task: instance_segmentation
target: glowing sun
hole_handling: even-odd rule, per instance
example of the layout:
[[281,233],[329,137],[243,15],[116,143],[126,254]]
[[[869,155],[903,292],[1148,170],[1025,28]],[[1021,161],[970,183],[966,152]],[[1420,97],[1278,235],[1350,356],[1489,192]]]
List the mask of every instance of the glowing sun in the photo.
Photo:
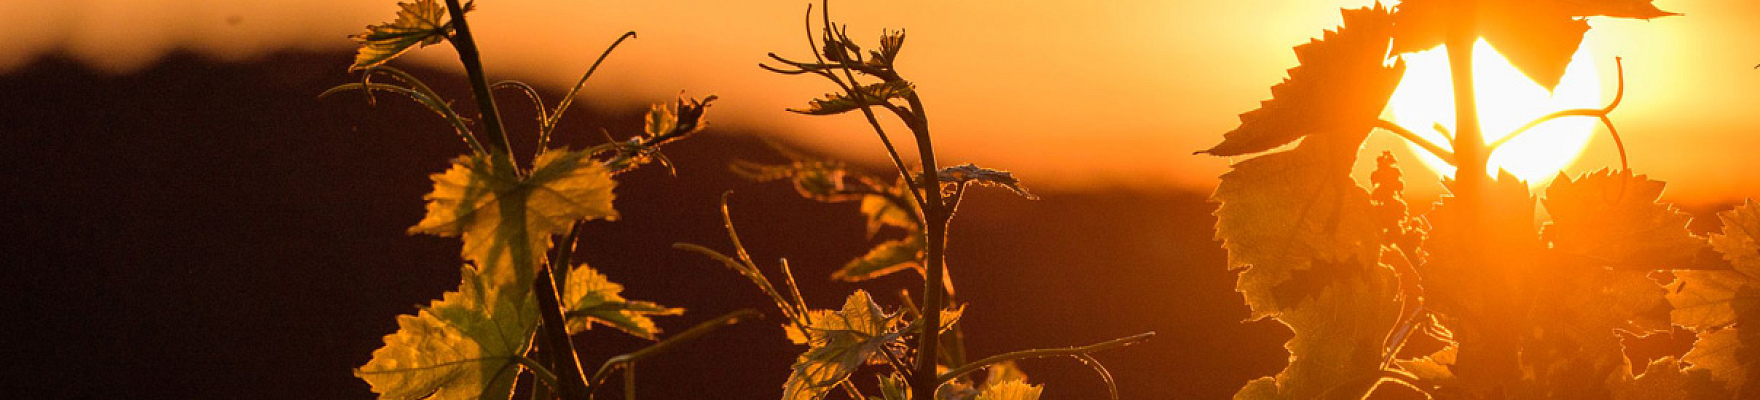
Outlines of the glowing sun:
[[[1599,108],[1600,88],[1594,64],[1588,57],[1586,49],[1579,49],[1573,56],[1559,85],[1550,93],[1526,77],[1484,41],[1480,40],[1475,46],[1474,59],[1475,84],[1480,122],[1486,143],[1495,142],[1529,121],[1555,111],[1574,108]],[[1432,127],[1437,123],[1454,132],[1453,94],[1446,53],[1442,48],[1406,55],[1407,69],[1403,80],[1390,99],[1389,106],[1395,121],[1428,140],[1449,149],[1449,141]],[[1536,187],[1549,180],[1578,157],[1587,143],[1597,123],[1593,118],[1560,118],[1538,125],[1503,145],[1488,160],[1488,172],[1505,169]],[[1452,176],[1455,169],[1429,153],[1412,146],[1426,165],[1446,176]]]

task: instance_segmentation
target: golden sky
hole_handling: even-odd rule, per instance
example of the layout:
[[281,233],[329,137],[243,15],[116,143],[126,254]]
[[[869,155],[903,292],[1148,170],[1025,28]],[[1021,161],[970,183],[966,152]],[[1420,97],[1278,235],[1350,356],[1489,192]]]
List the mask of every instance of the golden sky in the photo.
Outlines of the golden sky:
[[[852,36],[870,44],[884,28],[906,28],[909,34],[899,67],[924,94],[945,165],[969,162],[1014,171],[1034,188],[1060,189],[1179,186],[1208,191],[1228,161],[1189,153],[1212,145],[1237,122],[1236,115],[1256,107],[1295,62],[1291,47],[1339,24],[1338,8],[1370,5],[1370,1],[1237,0],[1233,1],[859,0],[832,2],[833,19],[849,23]],[[471,17],[491,75],[556,87],[571,84],[606,44],[628,29],[641,35],[622,47],[587,87],[590,103],[623,104],[667,99],[679,92],[721,95],[712,116],[715,125],[777,131],[842,157],[881,161],[878,142],[857,117],[806,117],[783,112],[833,88],[820,80],[766,73],[755,66],[771,51],[787,56],[808,57],[802,23],[807,1],[482,1]],[[1726,201],[1760,194],[1760,69],[1760,2],[1749,0],[1656,0],[1658,7],[1687,15],[1648,21],[1594,19],[1585,43],[1600,65],[1607,95],[1612,96],[1612,57],[1625,57],[1628,96],[1613,117],[1623,134],[1634,170],[1670,182],[1669,199],[1686,202]],[[172,48],[188,48],[223,60],[242,60],[281,49],[345,50],[351,45],[343,36],[392,17],[393,1],[70,0],[25,2],[0,15],[0,22],[12,27],[0,43],[0,72],[46,52],[65,52],[117,73],[139,68]],[[1618,165],[1609,139],[1598,133],[1575,172]],[[1410,181],[1434,180],[1402,147],[1378,132],[1368,146],[1400,149]],[[445,46],[434,46],[401,61],[453,68],[457,61]],[[346,59],[337,59],[338,82],[346,80]],[[1436,190],[1433,185],[1414,184],[1415,190]]]

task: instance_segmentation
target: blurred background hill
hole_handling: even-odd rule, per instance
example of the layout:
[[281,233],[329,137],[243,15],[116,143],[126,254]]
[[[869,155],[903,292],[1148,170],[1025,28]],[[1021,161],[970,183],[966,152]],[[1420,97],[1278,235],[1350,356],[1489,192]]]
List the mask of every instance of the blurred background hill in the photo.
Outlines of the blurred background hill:
[[[45,398],[222,398],[325,399],[371,398],[366,385],[349,374],[396,328],[394,319],[457,285],[457,241],[403,233],[421,216],[428,178],[465,150],[441,120],[405,99],[381,94],[375,107],[357,92],[318,99],[316,93],[352,78],[340,70],[350,54],[283,52],[243,64],[178,52],[129,75],[97,72],[65,57],[46,57],[0,77],[0,162],[13,234],[4,242],[12,320],[7,347],[17,358],[8,391]],[[1284,329],[1270,322],[1237,324],[1245,314],[1212,233],[1206,193],[1175,190],[1061,191],[1036,187],[1043,200],[1027,201],[1001,190],[976,190],[954,222],[949,262],[960,300],[969,304],[966,330],[970,354],[982,356],[1023,348],[1077,345],[1150,330],[1160,334],[1145,345],[1102,353],[1126,398],[1212,398],[1228,396],[1246,380],[1282,369]],[[669,248],[676,241],[729,250],[716,209],[719,195],[730,189],[734,220],[761,264],[788,256],[811,304],[831,309],[857,285],[828,280],[829,272],[866,249],[862,223],[852,204],[830,205],[799,199],[786,183],[747,183],[726,171],[731,159],[783,161],[753,133],[712,128],[668,149],[678,176],[652,165],[622,177],[616,194],[622,221],[592,223],[582,236],[581,257],[627,287],[624,295],[689,309],[686,315],[659,321],[671,333],[738,307],[758,308],[771,318],[733,326],[640,366],[639,393],[648,398],[770,398],[777,394],[798,349],[784,340],[772,307],[743,279],[710,260]],[[559,141],[578,148],[599,142],[601,127],[622,138],[639,130],[641,109],[574,109],[559,130]],[[1023,368],[1055,398],[1088,398],[1104,392],[1092,372],[1072,359],[1026,361]],[[638,348],[643,342],[603,328],[576,337],[588,363]],[[468,89],[446,72],[414,69],[440,91],[468,105]],[[921,286],[912,274],[900,274],[864,287],[892,306],[896,290]],[[514,131],[527,133],[533,119],[523,99],[502,98]],[[872,141],[865,132],[828,132],[853,141]]]

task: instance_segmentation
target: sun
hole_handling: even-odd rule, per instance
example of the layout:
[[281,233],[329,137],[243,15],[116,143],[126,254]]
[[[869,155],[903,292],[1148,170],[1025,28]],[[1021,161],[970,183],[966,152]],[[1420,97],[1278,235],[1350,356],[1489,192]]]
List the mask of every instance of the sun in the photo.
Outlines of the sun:
[[[1526,77],[1484,41],[1480,39],[1475,46],[1474,60],[1475,84],[1480,122],[1486,143],[1497,141],[1525,123],[1549,113],[1571,108],[1599,108],[1600,89],[1594,63],[1589,59],[1587,47],[1580,48],[1573,56],[1559,85],[1550,93]],[[1454,128],[1453,93],[1446,54],[1442,47],[1405,56],[1407,68],[1404,78],[1390,99],[1389,107],[1395,121],[1434,143],[1448,147],[1448,140],[1432,127],[1439,124],[1452,132]],[[1561,118],[1538,125],[1503,145],[1488,159],[1488,174],[1500,168],[1507,170],[1533,187],[1543,185],[1576,159],[1586,145],[1597,123],[1589,118]],[[1453,176],[1455,168],[1413,145],[1413,149],[1428,167],[1445,176]]]

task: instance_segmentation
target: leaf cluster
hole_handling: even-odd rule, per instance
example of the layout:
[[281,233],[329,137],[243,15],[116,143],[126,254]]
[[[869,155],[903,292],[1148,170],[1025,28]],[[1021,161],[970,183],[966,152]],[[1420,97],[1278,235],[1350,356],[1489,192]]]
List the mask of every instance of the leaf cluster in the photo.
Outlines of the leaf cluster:
[[[1344,11],[1344,26],[1295,49],[1301,63],[1260,108],[1242,115],[1242,123],[1204,154],[1252,157],[1234,164],[1215,192],[1218,237],[1229,254],[1229,268],[1240,271],[1236,286],[1255,319],[1272,318],[1295,332],[1286,346],[1292,358],[1283,372],[1248,382],[1236,398],[1364,398],[1384,382],[1407,386],[1434,398],[1747,398],[1760,391],[1760,374],[1749,374],[1760,355],[1752,326],[1760,296],[1760,250],[1755,243],[1760,214],[1753,202],[1723,214],[1723,231],[1706,238],[1687,231],[1688,215],[1659,200],[1664,184],[1622,168],[1557,178],[1538,196],[1506,172],[1471,191],[1449,181],[1453,193],[1424,213],[1412,212],[1402,197],[1401,173],[1390,154],[1379,157],[1367,191],[1349,176],[1364,138],[1378,127],[1416,141],[1408,130],[1377,119],[1401,73],[1400,54],[1445,44],[1445,36],[1464,32],[1491,42],[1531,78],[1548,87],[1554,86],[1587,27],[1582,17],[1656,18],[1669,15],[1644,0],[1458,2],[1413,0],[1390,9],[1379,6]],[[1652,361],[1636,376],[1621,335],[1640,336],[1683,328],[1698,334],[1698,342],[1683,356]],[[1613,128],[1606,115],[1620,100],[1603,109],[1557,112],[1534,123],[1562,116],[1594,116]],[[1401,351],[1412,340],[1436,342],[1441,350],[1416,355]],[[1426,148],[1449,161],[1448,151],[1432,144]],[[1535,216],[1542,208],[1551,219],[1536,227]]]
[[[677,100],[652,106],[643,131],[628,140],[616,140],[584,150],[556,149],[547,145],[557,122],[581,88],[579,84],[553,107],[548,107],[534,88],[522,82],[506,81],[490,85],[483,77],[462,14],[448,20],[449,10],[461,14],[473,7],[448,0],[445,9],[435,0],[419,0],[401,4],[395,21],[369,27],[367,33],[351,36],[361,46],[351,70],[363,70],[361,82],[334,87],[323,95],[350,90],[390,92],[406,96],[447,119],[471,152],[455,159],[447,171],[432,176],[433,190],[425,196],[427,213],[409,232],[461,238],[463,266],[461,287],[415,313],[398,317],[399,328],[356,374],[384,399],[506,399],[524,375],[538,383],[530,389],[537,399],[554,392],[567,399],[592,396],[569,337],[601,324],[643,339],[657,340],[661,332],[652,317],[680,315],[685,310],[622,297],[623,287],[586,264],[569,268],[578,231],[586,221],[618,219],[613,203],[614,175],[654,160],[668,163],[659,148],[704,129],[706,108],[715,98]],[[444,39],[455,44],[470,75],[483,123],[481,132],[440,95],[412,75],[384,64],[413,48],[438,43]],[[492,88],[520,89],[538,110],[537,149],[525,166],[510,151],[490,93]],[[634,362],[712,329],[756,314],[748,310],[723,316],[637,352],[613,358],[594,376],[593,389],[604,375],[617,368],[629,369]],[[635,34],[620,36],[582,78],[582,84],[616,45]],[[395,83],[372,82],[374,76],[389,76]],[[626,397],[635,389],[626,384]]]
[[[811,75],[830,81],[840,90],[808,102],[808,107],[789,111],[818,116],[858,113],[865,118],[892,160],[896,175],[884,178],[850,171],[843,163],[816,159],[778,148],[790,161],[776,165],[737,160],[731,167],[737,174],[756,181],[789,181],[802,197],[825,203],[858,203],[870,237],[897,232],[903,235],[881,241],[831,274],[832,279],[858,282],[905,270],[916,271],[923,279],[925,288],[914,297],[908,290],[900,294],[901,307],[883,307],[864,290],[854,290],[839,310],[813,309],[801,298],[794,274],[785,259],[780,262],[781,284],[775,284],[749,256],[732,224],[725,195],[721,210],[734,250],[731,256],[699,245],[679,244],[675,247],[706,255],[749,279],[788,317],[783,330],[794,343],[805,346],[782,389],[784,399],[819,399],[839,390],[852,399],[1038,399],[1042,388],[1029,384],[1011,362],[1016,359],[1055,356],[1075,357],[1090,365],[1113,388],[1111,376],[1089,353],[1142,342],[1150,333],[1078,348],[1023,351],[967,362],[959,320],[966,308],[952,299],[954,291],[943,260],[948,224],[969,186],[997,186],[1034,199],[1011,173],[969,165],[939,167],[920,91],[895,69],[905,38],[903,31],[882,32],[877,49],[866,51],[848,36],[847,27],[833,24],[822,0],[820,33],[815,37],[810,6],[806,31],[814,59],[804,62],[770,54],[780,66],[761,65],[767,70],[786,75]],[[909,166],[884,129],[877,111],[888,112],[905,124],[917,144],[917,167]],[[856,374],[873,369],[880,397],[863,396]],[[968,373],[990,368],[981,385]]]

